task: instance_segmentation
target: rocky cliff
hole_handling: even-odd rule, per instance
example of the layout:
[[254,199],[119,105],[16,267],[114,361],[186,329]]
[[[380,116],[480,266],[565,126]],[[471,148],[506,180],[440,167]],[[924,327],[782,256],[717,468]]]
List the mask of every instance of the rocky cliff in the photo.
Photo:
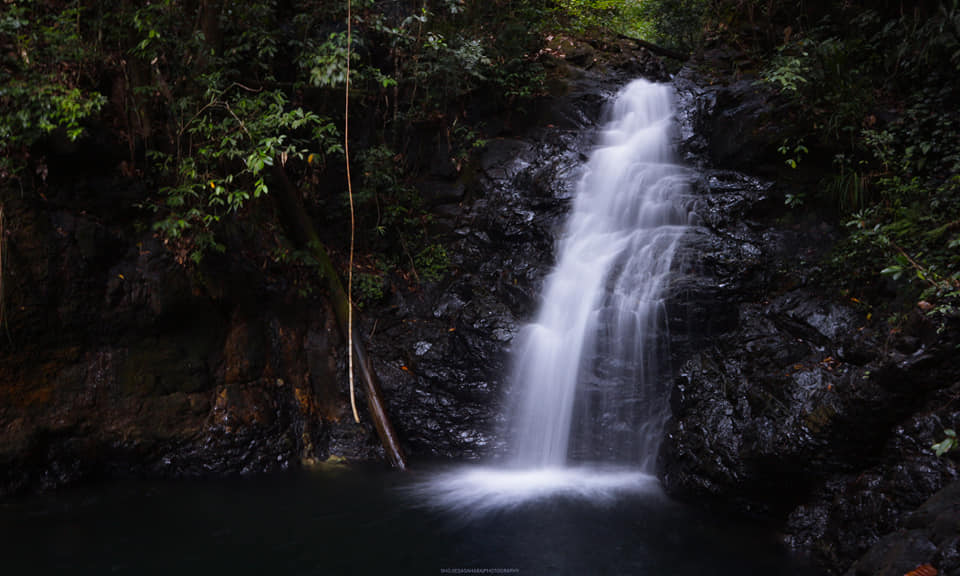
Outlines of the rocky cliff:
[[[784,206],[786,184],[756,176],[775,175],[782,160],[762,152],[775,150],[779,136],[769,123],[777,110],[750,81],[732,80],[709,85],[689,69],[676,80],[687,113],[682,148],[702,170],[693,195],[698,224],[685,238],[671,292],[671,326],[676,338],[671,349],[676,373],[672,402],[673,414],[660,455],[662,478],[669,493],[777,521],[789,546],[812,555],[829,573],[840,573],[883,536],[922,523],[924,512],[906,516],[958,476],[954,456],[937,457],[931,448],[960,417],[954,401],[960,388],[959,341],[956,324],[935,325],[917,309],[895,328],[868,315],[855,298],[830,288],[821,265],[840,232],[828,219],[796,218]],[[885,564],[863,560],[857,566],[872,566],[870,574],[901,574],[929,561],[947,574],[960,570],[954,538],[922,536],[913,531],[908,538],[923,540],[927,553]]]
[[[294,272],[263,256],[272,246],[250,220],[238,221],[226,240],[226,253],[208,257],[200,267],[183,266],[185,256],[157,239],[140,204],[146,192],[105,126],[90,126],[90,136],[77,146],[54,140],[42,143],[46,171],[31,180],[33,189],[4,189],[3,280],[4,310],[0,368],[0,495],[120,476],[175,477],[256,473],[306,465],[327,459],[376,460],[382,455],[369,421],[354,425],[350,414],[342,340],[323,294]],[[404,284],[360,315],[357,328],[367,344],[404,446],[413,458],[471,458],[496,452],[507,352],[518,323],[530,316],[540,280],[550,264],[554,239],[569,199],[571,179],[589,145],[606,97],[631,76],[665,77],[660,61],[624,42],[596,46],[559,39],[544,63],[551,68],[551,92],[523,122],[503,123],[482,153],[462,173],[425,169],[417,187],[432,214],[432,232],[450,254],[451,267],[440,282]],[[270,199],[262,199],[251,211],[274,212]],[[421,149],[437,148],[440,142],[421,142]]]

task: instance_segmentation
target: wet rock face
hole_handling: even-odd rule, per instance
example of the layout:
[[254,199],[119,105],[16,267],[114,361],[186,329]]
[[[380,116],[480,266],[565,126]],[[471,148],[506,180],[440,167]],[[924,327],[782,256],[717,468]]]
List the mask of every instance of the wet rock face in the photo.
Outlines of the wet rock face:
[[123,475],[172,477],[252,473],[284,469],[310,459],[326,458],[331,451],[364,457],[377,451],[369,435],[336,446],[334,433],[346,419],[342,399],[329,396],[340,384],[333,376],[338,338],[323,306],[292,299],[272,285],[272,279],[252,273],[244,259],[228,262],[202,286],[173,261],[173,256],[150,235],[128,227],[130,215],[116,205],[86,202],[96,184],[78,179],[78,192],[51,192],[47,200],[33,194],[3,196],[8,223],[5,236],[4,290],[7,304],[0,359],[0,494]]
[[956,574],[960,569],[960,532],[957,528],[960,523],[960,482],[954,481],[938,492],[902,521],[900,529],[882,538],[847,571],[845,576],[900,576],[927,564],[934,567],[942,574]]
[[[186,273],[174,254],[149,233],[132,227],[145,191],[140,183],[110,176],[127,152],[95,154],[97,165],[84,173],[85,162],[52,163],[46,195],[1,189],[6,222],[3,270],[4,309],[0,353],[0,494],[120,475],[172,477],[252,473],[283,469],[335,456],[355,460],[382,458],[376,436],[364,413],[362,391],[358,400],[364,423],[354,424],[350,415],[342,340],[321,296],[305,298],[255,256],[268,250],[254,232],[232,236],[225,257],[212,257],[200,278]],[[427,155],[419,191],[434,213],[433,225],[451,260],[450,274],[415,291],[393,294],[384,306],[364,310],[359,327],[385,391],[389,413],[410,457],[476,457],[497,452],[510,344],[519,324],[531,316],[541,280],[552,262],[553,245],[572,193],[577,171],[607,97],[638,70],[663,75],[658,61],[621,46],[598,47],[581,68],[556,60],[556,94],[544,99],[529,120],[543,127],[515,132],[504,122],[503,133],[489,143],[478,164],[457,172],[443,153],[436,163]]]
[[[716,135],[708,130],[726,115],[722,102],[743,101],[742,86],[702,89],[681,74],[677,88],[689,104],[681,118],[682,149],[702,171],[691,192],[694,226],[679,249],[669,304],[675,382],[672,399],[672,414],[659,459],[665,488],[676,497],[708,501],[780,520],[787,545],[813,554],[829,573],[841,573],[882,537],[905,527],[904,517],[958,475],[953,456],[937,458],[930,448],[960,416],[953,400],[960,372],[955,326],[948,326],[939,339],[930,337],[930,328],[919,314],[896,333],[875,325],[850,301],[825,292],[813,281],[816,263],[837,235],[829,226],[809,220],[784,227],[777,186],[729,169],[741,165],[716,154]],[[956,543],[934,544],[910,532],[860,564],[863,575],[882,565],[898,545],[909,562],[929,549],[946,559]],[[724,130],[722,148],[749,149],[752,144],[735,141],[751,136]],[[902,564],[888,564],[883,573],[902,574],[917,566],[898,572]]]
[[431,179],[418,185],[432,200],[435,228],[446,235],[443,242],[450,259],[450,273],[440,281],[424,286],[422,291],[392,294],[387,305],[367,310],[365,327],[371,356],[389,402],[391,418],[412,458],[475,458],[501,455],[504,450],[504,420],[510,402],[509,355],[512,341],[520,327],[532,317],[544,278],[553,264],[555,244],[574,195],[578,176],[607,103],[622,85],[640,75],[663,80],[666,75],[659,60],[625,41],[603,46],[587,46],[558,40],[557,52],[543,64],[565,76],[554,94],[537,103],[536,125],[518,137],[507,135],[489,141],[473,170],[455,180]]
[[[9,378],[0,389],[0,493],[49,488],[80,481],[120,476],[178,477],[253,473],[286,469],[308,459],[326,458],[333,448],[330,433],[344,417],[339,400],[332,404],[323,394],[332,387],[326,372],[309,370],[311,325],[323,325],[323,318],[302,309],[299,313],[307,322],[278,321],[274,311],[265,313],[266,324],[238,315],[221,320],[222,330],[210,330],[211,336],[184,330],[143,333],[138,339],[125,336],[116,340],[55,349],[19,348],[3,357],[2,368]],[[347,454],[365,456],[375,448],[367,436]],[[322,363],[329,363],[332,347],[324,347]]]
[[393,294],[387,307],[370,310],[366,327],[371,355],[391,407],[391,416],[412,457],[475,458],[498,454],[504,447],[501,433],[508,396],[509,355],[511,343],[521,325],[532,316],[544,276],[552,265],[554,244],[573,195],[582,152],[590,146],[593,128],[602,109],[601,82],[587,75],[574,83],[569,93],[546,104],[540,115],[553,127],[536,130],[521,139],[498,139],[490,142],[480,157],[476,173],[465,187],[465,198],[456,205],[440,205],[436,211],[442,228],[448,230],[445,248],[450,257],[450,273],[441,281],[424,286],[423,291]]

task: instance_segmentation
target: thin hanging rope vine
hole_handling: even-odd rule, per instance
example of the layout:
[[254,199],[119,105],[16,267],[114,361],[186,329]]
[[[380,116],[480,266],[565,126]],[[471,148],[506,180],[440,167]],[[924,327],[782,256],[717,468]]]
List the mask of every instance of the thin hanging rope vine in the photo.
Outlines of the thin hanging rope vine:
[[3,274],[3,260],[5,244],[5,231],[4,208],[2,204],[0,204],[0,327],[4,327],[5,317]]
[[355,214],[350,165],[349,144],[349,108],[350,74],[352,20],[351,15],[351,0],[347,0],[347,28],[345,104],[344,139],[344,150],[346,162],[346,174],[350,211],[350,241],[347,298],[348,307],[347,324],[348,373],[351,406],[355,422],[360,422],[355,399],[355,388],[353,364],[353,318],[352,285],[355,239]]

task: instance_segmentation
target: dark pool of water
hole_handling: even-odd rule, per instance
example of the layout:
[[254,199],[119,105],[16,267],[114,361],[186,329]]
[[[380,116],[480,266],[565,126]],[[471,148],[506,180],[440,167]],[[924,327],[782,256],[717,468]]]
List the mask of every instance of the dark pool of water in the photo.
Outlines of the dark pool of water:
[[424,479],[425,472],[402,474],[363,470],[343,470],[335,472],[290,474],[267,478],[167,483],[126,483],[65,491],[55,494],[0,502],[0,565],[5,575],[132,574],[194,575],[205,574],[336,575],[340,574],[415,575],[465,574],[702,576],[707,575],[808,575],[795,561],[781,553],[769,531],[700,513],[653,494],[634,494],[600,504],[569,498],[552,498],[479,516],[433,509],[408,488]]

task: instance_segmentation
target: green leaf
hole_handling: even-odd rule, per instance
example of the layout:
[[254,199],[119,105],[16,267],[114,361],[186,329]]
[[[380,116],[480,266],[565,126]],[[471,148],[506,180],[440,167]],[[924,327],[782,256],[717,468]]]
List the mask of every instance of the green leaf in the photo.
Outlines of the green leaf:
[[892,276],[893,280],[898,280],[901,276],[903,272],[903,268],[898,265],[894,265],[883,269],[880,273],[883,275],[887,275]]
[[939,457],[951,450],[956,446],[956,439],[952,438],[947,438],[942,441],[938,443],[932,445],[936,455]]
[[248,156],[246,163],[249,170],[255,175],[259,174],[263,170],[264,162],[256,152]]
[[263,178],[259,178],[255,183],[254,190],[254,197],[258,198],[262,195],[266,194],[268,191],[267,187],[264,182]]

